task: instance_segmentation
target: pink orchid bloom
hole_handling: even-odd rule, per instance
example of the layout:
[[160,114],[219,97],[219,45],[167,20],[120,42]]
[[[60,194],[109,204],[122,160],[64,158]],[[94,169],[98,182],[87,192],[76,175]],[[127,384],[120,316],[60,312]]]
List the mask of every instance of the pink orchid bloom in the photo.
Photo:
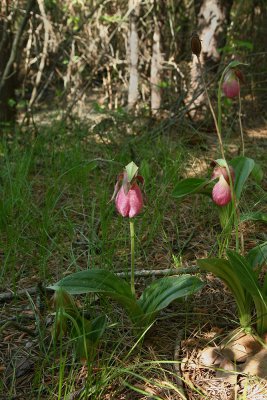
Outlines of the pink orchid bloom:
[[123,217],[127,217],[132,218],[139,214],[141,211],[143,207],[143,198],[142,193],[137,183],[133,183],[133,184],[130,188],[126,194],[125,189],[122,185],[116,196],[115,202],[117,210]]
[[[215,203],[219,206],[224,206],[228,204],[231,200],[232,198],[230,184],[230,180],[227,171],[225,167],[216,166],[213,171],[212,178],[213,179],[219,178],[219,180],[215,185],[213,188],[212,193],[212,198]],[[233,182],[235,177],[233,168],[230,165],[229,169],[231,174],[232,183]]]
[[144,180],[142,176],[137,175],[138,167],[132,162],[126,166],[124,172],[119,175],[117,181],[112,198],[112,200],[115,199],[115,203],[117,210],[123,217],[127,217],[132,218],[139,214],[142,210],[143,206],[143,196],[140,188],[138,183],[144,184]]
[[225,96],[229,98],[233,98],[239,95],[240,89],[240,82],[244,82],[243,74],[238,70],[230,69],[225,75],[222,87],[223,92]]
[[231,98],[237,97],[240,91],[240,87],[239,82],[235,75],[232,71],[229,71],[225,76],[224,81],[222,87],[222,89],[226,97]]

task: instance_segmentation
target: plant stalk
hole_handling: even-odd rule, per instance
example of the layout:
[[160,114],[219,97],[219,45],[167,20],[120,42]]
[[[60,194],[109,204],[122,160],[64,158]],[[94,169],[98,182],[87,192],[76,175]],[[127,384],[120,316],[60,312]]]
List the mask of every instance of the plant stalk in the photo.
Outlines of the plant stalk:
[[135,284],[134,279],[135,281],[134,272],[135,254],[135,239],[134,224],[134,220],[132,219],[130,219],[130,232],[131,250],[131,290],[133,295],[135,296]]
[[[228,164],[227,163],[226,167],[229,178],[230,184],[231,195],[232,197],[233,217],[235,230],[236,248],[237,253],[239,250],[239,222],[238,207],[237,202],[235,197],[234,186]],[[222,90],[222,84],[224,77],[226,73],[229,69],[228,65],[223,71],[223,72],[220,79],[218,89],[218,127],[219,135],[221,138],[222,126],[222,108],[221,104]],[[243,156],[244,154],[244,148],[243,135],[242,124],[241,126],[241,132],[242,146]],[[240,106],[241,108],[241,103],[240,94],[239,92]],[[240,115],[241,111],[239,108],[239,113]],[[240,119],[238,123],[241,123]]]
[[[215,126],[218,139],[219,143],[220,150],[222,158],[225,159],[223,144],[221,134],[221,127],[219,127],[215,113],[208,93],[207,86],[205,80],[204,74],[200,60],[199,56],[198,58],[197,56],[200,69],[201,76],[203,83],[204,89],[208,102],[209,107],[214,121]],[[219,118],[218,116],[218,120],[219,122]]]
[[230,187],[232,200],[232,214],[230,218],[233,216],[233,219],[235,231],[236,248],[236,252],[239,252],[239,223],[238,210],[238,206],[236,198],[234,189],[234,185],[230,171],[228,164],[226,162],[226,168],[229,178]]
[[245,154],[244,137],[242,123],[241,116],[242,106],[241,101],[240,90],[238,94],[239,104],[239,108],[238,115],[240,130],[241,137],[242,153],[243,157]]

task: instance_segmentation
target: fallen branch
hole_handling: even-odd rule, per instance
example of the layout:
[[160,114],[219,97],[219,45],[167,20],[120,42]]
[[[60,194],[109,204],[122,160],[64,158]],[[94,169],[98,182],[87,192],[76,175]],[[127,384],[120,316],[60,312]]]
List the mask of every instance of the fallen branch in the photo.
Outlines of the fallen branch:
[[[200,271],[198,267],[189,267],[185,268],[173,268],[169,269],[151,270],[145,270],[135,271],[135,275],[136,277],[155,276],[173,275],[172,276],[183,274],[186,273],[191,273],[198,272]],[[127,272],[119,272],[115,274],[120,277],[126,277],[130,274]]]
[[30,329],[14,321],[8,321],[1,326],[0,327],[0,336],[4,330],[9,327],[12,326],[18,330],[28,334],[29,335],[33,337],[37,336],[36,335],[36,333]]
[[35,294],[37,291],[37,287],[32,287],[28,288],[19,290],[16,292],[11,291],[0,294],[0,302],[11,300],[14,298],[25,296],[27,293],[30,294]]

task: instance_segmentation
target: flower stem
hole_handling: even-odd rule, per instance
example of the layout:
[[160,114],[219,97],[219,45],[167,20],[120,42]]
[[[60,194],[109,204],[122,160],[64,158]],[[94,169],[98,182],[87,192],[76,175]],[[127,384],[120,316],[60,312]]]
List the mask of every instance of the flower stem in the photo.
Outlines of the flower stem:
[[240,90],[238,94],[239,102],[239,110],[238,114],[239,122],[241,137],[242,151],[242,152],[243,157],[245,153],[244,138],[242,123],[241,116],[242,106],[241,101]]
[[211,102],[208,92],[202,67],[199,56],[198,58],[197,56],[200,69],[201,76],[203,83],[204,89],[208,102],[209,107],[213,118],[218,138],[221,155],[224,160],[225,158],[223,144],[221,134],[221,129],[218,124],[216,116],[213,108]]
[[226,167],[227,173],[229,177],[230,188],[231,192],[232,202],[232,212],[230,218],[233,218],[233,222],[235,230],[236,250],[236,252],[239,252],[239,222],[238,207],[237,200],[235,195],[234,186],[232,178],[228,164],[226,162]]
[[135,254],[135,239],[134,224],[134,220],[132,219],[130,219],[130,231],[131,249],[131,290],[133,295],[135,295],[135,289],[134,276],[134,272]]

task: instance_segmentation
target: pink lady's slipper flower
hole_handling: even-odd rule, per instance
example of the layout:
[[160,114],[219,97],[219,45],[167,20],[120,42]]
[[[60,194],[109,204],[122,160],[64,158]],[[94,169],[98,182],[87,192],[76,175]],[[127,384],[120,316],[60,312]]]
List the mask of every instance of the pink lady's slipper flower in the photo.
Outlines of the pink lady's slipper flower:
[[[226,167],[222,167],[216,164],[217,163],[213,161],[212,166],[216,165],[213,171],[213,173],[211,179],[214,179],[219,178],[218,182],[217,182],[213,188],[212,193],[212,198],[215,204],[219,206],[224,206],[228,204],[231,200],[232,198],[231,194],[230,181],[227,171]],[[233,168],[230,165],[229,168],[231,175],[232,182],[234,182],[235,177]]]
[[239,95],[240,89],[240,82],[244,83],[244,78],[242,73],[240,70],[234,69],[231,68],[230,70],[226,72],[222,86],[222,89],[225,96],[229,98],[233,98]]
[[113,196],[115,199],[115,203],[117,211],[124,217],[132,218],[138,215],[142,211],[143,205],[143,196],[140,187],[138,186],[138,182],[143,183],[144,181],[142,176],[135,174],[137,173],[137,169],[136,165],[135,173],[131,174],[127,173],[127,167],[131,164],[135,163],[130,163],[126,168],[126,169],[123,173],[119,175],[118,180],[116,184]]

